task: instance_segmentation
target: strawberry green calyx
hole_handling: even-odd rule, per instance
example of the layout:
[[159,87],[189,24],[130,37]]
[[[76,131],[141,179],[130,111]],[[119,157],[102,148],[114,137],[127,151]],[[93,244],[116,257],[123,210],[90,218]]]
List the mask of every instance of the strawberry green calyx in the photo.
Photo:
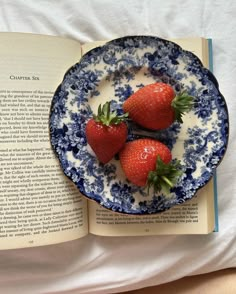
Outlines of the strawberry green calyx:
[[128,117],[128,113],[122,114],[123,115],[118,115],[116,111],[111,111],[110,107],[111,101],[107,102],[102,106],[101,103],[98,108],[98,114],[93,116],[94,120],[97,122],[99,122],[107,126],[109,126],[113,124],[117,125],[123,121]]
[[157,157],[156,166],[156,170],[152,171],[149,172],[147,182],[148,190],[152,185],[154,189],[154,192],[160,192],[162,188],[164,192],[168,194],[170,190],[174,185],[182,174],[180,160],[172,161],[169,163],[164,163],[160,157],[160,156]]
[[179,94],[180,95],[176,95],[172,102],[171,106],[172,106],[175,112],[175,120],[181,123],[183,123],[182,117],[184,113],[190,111],[193,105],[193,100],[194,98],[192,96],[188,95],[186,91],[184,91]]

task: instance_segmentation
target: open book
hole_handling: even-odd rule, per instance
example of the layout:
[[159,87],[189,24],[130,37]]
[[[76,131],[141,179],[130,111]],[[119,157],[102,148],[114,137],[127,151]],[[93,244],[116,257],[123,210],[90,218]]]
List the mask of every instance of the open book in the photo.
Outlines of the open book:
[[[68,241],[83,237],[89,233],[108,236],[124,236],[170,234],[205,234],[213,231],[216,226],[216,183],[214,178],[203,188],[198,192],[199,196],[184,204],[177,206],[161,214],[140,216],[133,216],[114,213],[101,207],[93,201],[87,200],[64,174],[50,144],[48,125],[49,114],[52,97],[57,87],[61,82],[67,69],[80,60],[81,56],[87,51],[105,42],[97,42],[82,45],[77,41],[59,37],[17,33],[0,33],[0,79],[1,83],[0,92],[0,196],[0,249],[6,249],[45,245]],[[202,60],[205,66],[209,66],[209,56],[210,48],[208,40],[201,38],[190,38],[173,40],[185,49],[192,51]]]

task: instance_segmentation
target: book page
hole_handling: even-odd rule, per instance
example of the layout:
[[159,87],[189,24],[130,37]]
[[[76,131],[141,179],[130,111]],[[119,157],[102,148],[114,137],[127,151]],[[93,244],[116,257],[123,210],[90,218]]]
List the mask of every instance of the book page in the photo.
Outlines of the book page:
[[171,209],[162,213],[150,215],[127,215],[114,212],[103,208],[93,201],[89,201],[89,231],[93,234],[107,236],[128,236],[151,235],[186,234],[206,234],[214,230],[214,218],[210,218],[208,215],[208,209],[209,205],[208,200],[208,195],[212,195],[213,183],[212,181],[199,191],[196,197],[183,204],[172,207]]
[[1,83],[0,92],[0,219],[0,249],[6,249],[50,244],[75,239],[88,233],[87,214],[87,202],[70,180],[65,177],[53,152],[50,143],[48,122],[51,102],[54,92],[62,80],[66,70],[79,60],[81,56],[81,47],[77,42],[63,38],[29,34],[13,33],[0,33],[0,41],[0,79]]
[[[170,210],[160,214],[143,216],[118,214],[103,208],[93,201],[88,201],[89,211],[89,232],[97,235],[116,236],[146,235],[167,234],[205,234],[214,231],[214,185],[212,180],[202,189],[198,192],[198,196],[185,204],[176,206],[171,209]],[[180,45],[184,49],[193,52],[203,63],[208,68],[208,43],[206,39],[195,37],[193,38],[174,39],[170,40]],[[87,43],[82,46],[82,50],[83,54],[95,47],[103,45],[106,42],[102,41],[101,42]]]

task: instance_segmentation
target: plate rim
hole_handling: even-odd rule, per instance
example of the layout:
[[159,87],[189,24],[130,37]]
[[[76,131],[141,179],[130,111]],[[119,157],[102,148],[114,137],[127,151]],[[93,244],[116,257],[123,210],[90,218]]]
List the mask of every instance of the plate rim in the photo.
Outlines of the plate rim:
[[[70,180],[84,197],[88,200],[94,201],[102,207],[111,211],[117,213],[124,215],[150,215],[162,213],[168,210],[172,207],[186,202],[196,197],[198,191],[206,185],[213,177],[215,173],[217,168],[221,163],[224,158],[228,148],[229,140],[230,128],[229,113],[228,108],[225,97],[224,97],[219,88],[219,84],[214,74],[209,68],[205,67],[199,57],[192,52],[184,49],[178,44],[171,40],[165,39],[157,36],[149,35],[128,35],[121,37],[115,38],[104,43],[104,45],[97,46],[93,48],[88,51],[82,56],[80,60],[67,69],[67,71],[65,72],[61,82],[57,87],[53,95],[50,107],[49,116],[49,124],[50,144],[60,164],[61,169],[66,177]],[[207,73],[210,77],[220,96],[224,102],[224,108],[226,112],[227,118],[227,129],[228,129],[226,138],[225,149],[223,154],[215,167],[211,169],[210,178],[201,185],[195,189],[194,195],[190,198],[185,199],[183,203],[177,203],[161,211],[153,212],[136,212],[118,211],[111,208],[103,205],[96,199],[90,197],[82,192],[79,187],[72,180],[70,176],[66,174],[63,168],[59,155],[56,151],[51,139],[52,137],[51,121],[52,111],[56,94],[60,91],[62,85],[66,78],[76,67],[80,63],[86,58],[92,55],[94,51],[102,50],[106,46],[111,45],[116,42],[127,40],[132,38],[141,39],[146,38],[164,42],[164,43],[171,44],[178,47],[182,52],[191,55],[200,65]]]

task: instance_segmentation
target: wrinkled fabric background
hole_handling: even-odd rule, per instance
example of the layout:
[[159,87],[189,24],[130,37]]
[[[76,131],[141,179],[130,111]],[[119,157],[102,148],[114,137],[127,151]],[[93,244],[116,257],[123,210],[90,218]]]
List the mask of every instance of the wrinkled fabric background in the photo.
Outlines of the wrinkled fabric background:
[[147,34],[167,38],[201,36],[213,39],[213,51],[214,73],[220,85],[220,89],[227,101],[230,118],[230,137],[228,150],[223,161],[217,170],[219,207],[219,220],[220,232],[204,236],[167,236],[116,238],[99,237],[90,235],[79,240],[51,246],[5,251],[0,251],[0,293],[26,294],[49,293],[94,293],[98,294],[115,293],[168,282],[185,276],[199,274],[236,266],[236,115],[236,101],[235,97],[236,89],[236,2],[232,0],[227,1],[213,0],[201,1],[187,0],[183,1],[159,0],[122,0],[118,1],[104,0],[72,0],[68,1],[58,0],[45,1],[41,0],[0,0],[0,31],[28,32],[64,36],[76,39],[82,42],[110,39],[127,35]]

